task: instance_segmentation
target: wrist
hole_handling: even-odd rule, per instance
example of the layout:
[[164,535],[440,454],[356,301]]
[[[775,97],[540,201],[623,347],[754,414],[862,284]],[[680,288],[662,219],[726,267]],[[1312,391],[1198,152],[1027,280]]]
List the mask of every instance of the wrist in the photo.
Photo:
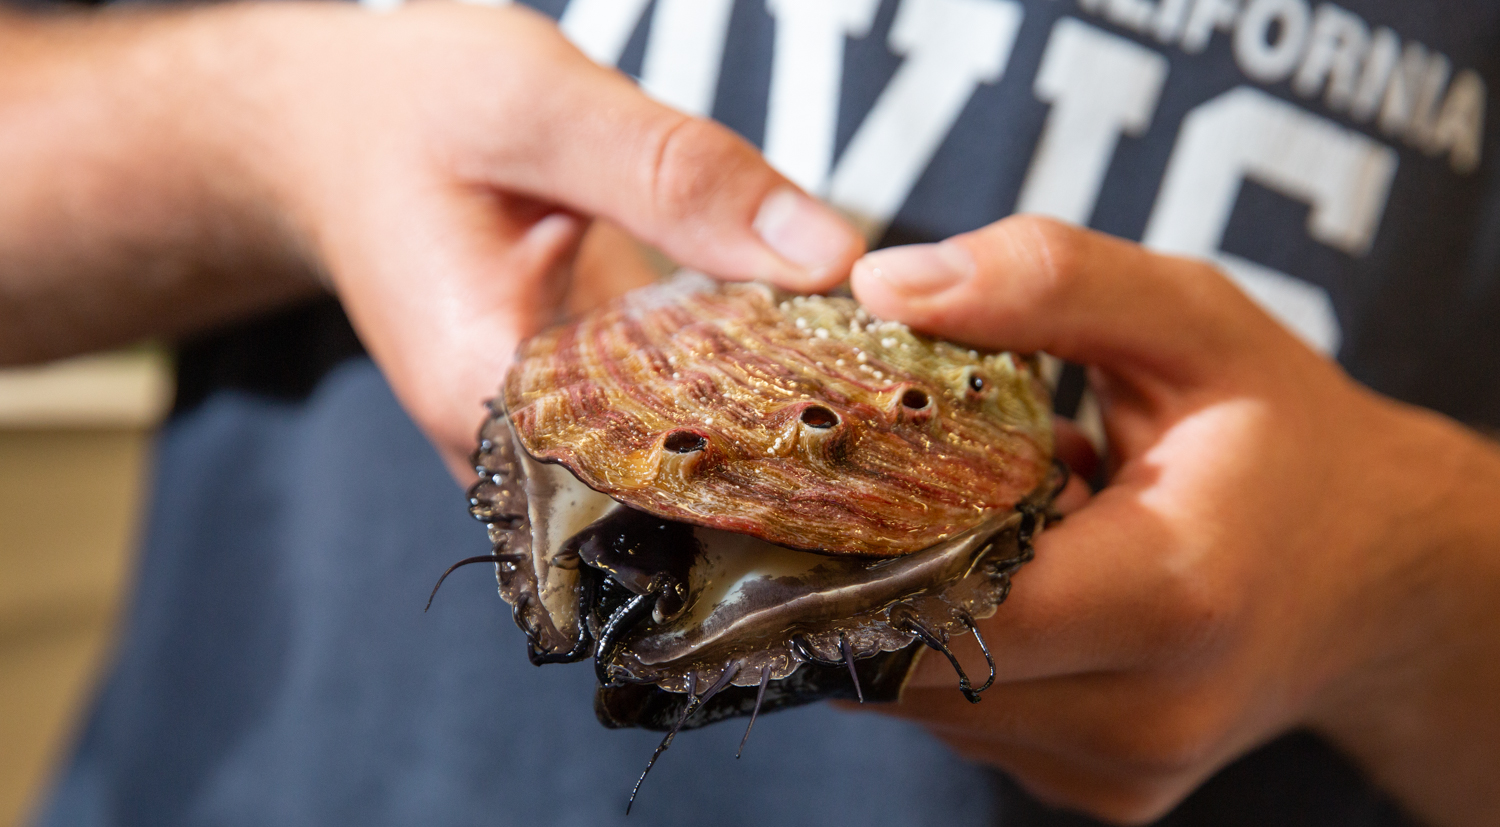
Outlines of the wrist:
[[1500,687],[1500,515],[1500,452],[1493,443],[1437,414],[1381,400],[1381,436],[1363,445],[1374,479],[1351,483],[1358,488],[1384,491],[1379,511],[1370,511],[1373,542],[1359,550],[1369,576],[1349,610],[1348,643],[1357,657],[1318,697],[1310,723],[1364,766],[1373,778],[1419,816],[1436,824],[1492,824],[1497,802],[1479,794],[1500,753],[1500,723],[1492,706]]

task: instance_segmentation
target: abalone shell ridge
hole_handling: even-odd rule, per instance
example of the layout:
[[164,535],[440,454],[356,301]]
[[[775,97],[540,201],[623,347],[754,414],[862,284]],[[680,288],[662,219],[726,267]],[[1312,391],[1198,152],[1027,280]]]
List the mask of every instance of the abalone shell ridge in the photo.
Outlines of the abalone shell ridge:
[[563,464],[587,485],[633,507],[670,519],[751,535],[783,546],[841,554],[896,556],[927,548],[977,525],[996,510],[1010,510],[1047,476],[1052,450],[1050,407],[1031,362],[1005,354],[983,354],[916,334],[901,325],[872,319],[849,298],[795,297],[757,284],[722,284],[691,274],[633,292],[595,312],[524,341],[503,386],[503,400],[522,448],[538,460]]

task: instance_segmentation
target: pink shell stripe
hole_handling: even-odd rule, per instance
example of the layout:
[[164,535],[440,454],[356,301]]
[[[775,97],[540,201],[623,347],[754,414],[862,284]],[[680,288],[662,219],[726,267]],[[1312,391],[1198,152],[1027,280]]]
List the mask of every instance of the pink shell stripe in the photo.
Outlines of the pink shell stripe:
[[997,509],[1008,510],[1046,479],[1052,448],[1050,409],[1031,362],[1004,354],[979,354],[867,317],[851,299],[791,297],[761,285],[719,285],[701,277],[684,277],[640,291],[523,343],[504,385],[504,401],[524,449],[540,460],[562,463],[588,485],[627,504],[666,518],[749,534],[787,547],[888,557],[922,550],[977,524]]

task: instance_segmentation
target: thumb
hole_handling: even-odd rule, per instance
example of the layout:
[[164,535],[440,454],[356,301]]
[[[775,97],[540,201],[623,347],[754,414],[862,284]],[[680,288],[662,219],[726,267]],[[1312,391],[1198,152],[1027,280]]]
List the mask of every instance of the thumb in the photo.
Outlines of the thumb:
[[609,220],[661,250],[678,263],[730,280],[763,279],[799,291],[823,291],[845,280],[853,261],[864,252],[864,238],[834,210],[803,192],[768,164],[760,152],[731,130],[708,119],[692,117],[650,99],[623,75],[596,65],[553,32],[539,33],[557,41],[550,55],[556,66],[547,85],[522,92],[509,108],[525,114],[528,128],[510,136],[487,170],[488,183]]
[[1248,339],[1276,330],[1276,324],[1225,278],[1205,263],[1157,254],[1126,241],[1045,218],[1018,215],[940,243],[883,249],[865,256],[853,267],[852,284],[856,296],[875,314],[907,323],[918,329],[985,348],[1030,351],[1043,350],[1070,361],[1096,365],[1123,377],[1152,378],[1174,384],[1193,383],[1227,367],[1226,362],[1247,346]]
[[635,235],[652,243],[677,262],[722,278],[765,280],[799,292],[823,292],[846,280],[853,262],[865,251],[864,239],[834,210],[803,192],[772,169],[757,149],[717,123],[670,113],[671,124],[645,154],[639,183],[611,192],[601,211]]

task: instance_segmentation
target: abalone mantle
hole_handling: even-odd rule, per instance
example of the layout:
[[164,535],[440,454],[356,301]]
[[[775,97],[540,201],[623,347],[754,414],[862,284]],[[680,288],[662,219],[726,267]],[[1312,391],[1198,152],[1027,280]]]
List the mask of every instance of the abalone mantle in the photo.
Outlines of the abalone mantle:
[[1007,353],[983,354],[914,333],[901,324],[873,319],[850,298],[790,296],[760,284],[727,284],[692,273],[627,295],[601,310],[547,331],[521,345],[501,395],[519,446],[536,461],[561,464],[589,487],[631,507],[666,519],[754,537],[781,547],[890,558],[931,548],[1005,514],[1042,485],[1050,470],[1052,443],[1050,409],[1033,363]]
[[[536,663],[598,657],[602,700],[614,686],[645,685],[678,694],[718,684],[752,688],[762,680],[782,681],[810,662],[839,663],[844,645],[857,661],[905,650],[917,641],[912,627],[897,619],[903,615],[943,640],[969,632],[973,620],[991,616],[1008,593],[1010,576],[1031,555],[1018,530],[1024,518],[1019,511],[992,514],[979,525],[929,549],[897,558],[833,556],[782,548],[753,537],[652,517],[590,489],[559,465],[539,462],[514,447],[514,433],[503,410],[496,410],[484,426],[475,460],[483,479],[470,490],[471,511],[488,525],[502,597],[511,605]],[[609,617],[619,612],[600,603],[599,588],[606,580],[645,600],[650,608],[608,646],[599,641]],[[1031,513],[1040,521],[1060,484],[1054,472],[1025,501]],[[905,670],[885,690],[898,693]],[[790,702],[804,703],[818,698],[808,694]]]

